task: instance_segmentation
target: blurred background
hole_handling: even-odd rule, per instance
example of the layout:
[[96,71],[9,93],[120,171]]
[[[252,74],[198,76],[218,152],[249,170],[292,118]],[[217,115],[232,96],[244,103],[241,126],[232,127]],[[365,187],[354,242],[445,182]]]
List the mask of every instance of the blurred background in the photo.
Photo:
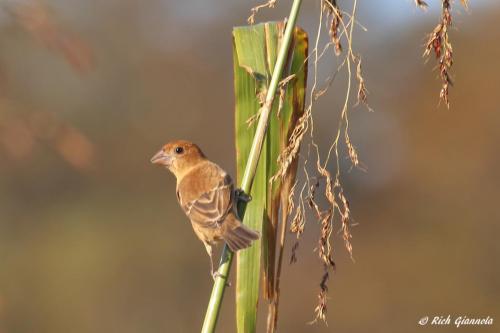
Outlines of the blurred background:
[[[199,143],[208,156],[234,174],[233,107],[231,27],[244,24],[255,2],[208,1],[56,0],[44,1],[3,1],[0,10],[0,333],[63,332],[197,332],[201,326],[212,284],[206,252],[176,202],[174,178],[148,161],[165,141],[182,137]],[[455,55],[454,86],[450,91],[451,111],[438,103],[440,85],[433,58],[426,64],[422,58],[425,36],[438,23],[440,1],[428,1],[430,8],[427,12],[416,9],[412,0],[398,1],[359,1],[359,19],[369,32],[357,28],[354,47],[362,54],[371,112],[357,106],[351,113],[351,138],[367,171],[351,170],[346,158],[343,164],[343,182],[357,226],[353,230],[354,264],[345,252],[340,234],[334,237],[337,270],[330,280],[328,323],[306,324],[313,319],[322,268],[314,249],[320,228],[314,219],[308,220],[295,265],[284,264],[279,330],[283,332],[455,332],[455,327],[421,327],[416,323],[422,316],[445,316],[494,317],[494,327],[468,327],[467,332],[494,332],[500,319],[499,212],[500,187],[499,126],[500,50],[500,8],[496,1],[471,1],[469,12],[454,3],[454,28],[451,32]],[[335,132],[346,79],[340,75],[315,108],[317,140],[326,148]],[[234,288],[228,288],[220,320],[219,332],[234,332]],[[312,35],[316,30],[320,2],[305,1],[299,22]],[[280,0],[276,9],[262,11],[257,20],[277,20],[286,17],[291,2]],[[322,78],[328,77],[339,61],[329,52],[320,68]],[[261,302],[260,328],[265,324],[265,301]],[[352,2],[341,0],[340,7],[349,12]]]

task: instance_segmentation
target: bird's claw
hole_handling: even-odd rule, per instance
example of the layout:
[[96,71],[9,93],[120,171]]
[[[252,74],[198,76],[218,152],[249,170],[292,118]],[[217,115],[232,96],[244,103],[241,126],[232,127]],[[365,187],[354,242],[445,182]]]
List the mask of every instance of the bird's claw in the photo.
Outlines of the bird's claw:
[[246,194],[243,190],[238,188],[238,189],[235,190],[235,192],[237,199],[247,203],[251,201],[252,199],[252,197],[248,194]]

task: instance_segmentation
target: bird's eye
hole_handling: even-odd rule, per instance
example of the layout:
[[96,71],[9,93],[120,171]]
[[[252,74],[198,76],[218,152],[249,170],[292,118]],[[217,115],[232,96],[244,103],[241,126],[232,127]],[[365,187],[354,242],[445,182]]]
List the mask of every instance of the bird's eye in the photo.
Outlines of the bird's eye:
[[175,149],[175,153],[178,154],[182,154],[184,150],[182,147],[176,147]]

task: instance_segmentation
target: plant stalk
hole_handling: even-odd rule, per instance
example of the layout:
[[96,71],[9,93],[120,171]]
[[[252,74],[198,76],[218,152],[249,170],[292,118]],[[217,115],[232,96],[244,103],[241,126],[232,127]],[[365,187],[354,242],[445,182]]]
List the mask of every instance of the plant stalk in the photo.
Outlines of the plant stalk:
[[[269,116],[286,61],[300,7],[302,0],[294,0],[292,6],[284,34],[281,46],[278,53],[276,62],[268,89],[265,102],[260,114],[258,123],[249,156],[240,186],[244,193],[250,193],[258,163],[261,153],[269,122]],[[213,333],[215,330],[220,309],[232,261],[233,255],[232,251],[225,245],[222,253],[217,277],[215,280],[201,332],[204,333]],[[247,202],[240,201],[238,205],[239,218],[243,219]]]

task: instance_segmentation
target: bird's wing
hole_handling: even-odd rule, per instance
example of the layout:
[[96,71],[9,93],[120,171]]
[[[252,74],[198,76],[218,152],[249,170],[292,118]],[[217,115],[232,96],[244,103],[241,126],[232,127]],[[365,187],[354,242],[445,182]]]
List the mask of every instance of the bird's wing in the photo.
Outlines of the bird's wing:
[[202,192],[196,199],[186,202],[183,206],[185,212],[192,222],[204,227],[214,228],[219,226],[226,217],[228,213],[232,210],[233,200],[233,184],[230,176],[226,174],[222,175],[219,174],[217,181],[215,181],[209,177],[203,178],[207,185],[213,185],[211,186],[207,186],[210,190]]

